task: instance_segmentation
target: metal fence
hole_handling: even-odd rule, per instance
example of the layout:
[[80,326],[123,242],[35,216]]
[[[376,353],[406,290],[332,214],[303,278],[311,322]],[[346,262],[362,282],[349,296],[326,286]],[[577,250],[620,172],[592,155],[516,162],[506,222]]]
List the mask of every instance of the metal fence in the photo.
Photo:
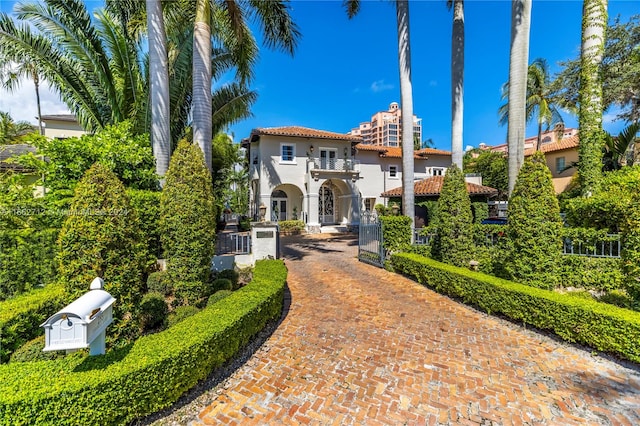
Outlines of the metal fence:
[[606,257],[619,258],[621,253],[621,243],[620,234],[607,234],[607,240],[597,241],[592,244],[586,244],[581,241],[575,242],[570,237],[563,237],[563,254],[568,255],[574,255],[592,257]]
[[251,251],[251,238],[250,233],[246,232],[240,233],[221,233],[217,235],[215,255],[233,254],[249,254]]
[[359,228],[358,259],[363,262],[371,264],[380,267],[384,267],[385,254],[382,229],[382,225],[378,220],[377,214],[374,212],[366,211],[361,214],[361,218]]

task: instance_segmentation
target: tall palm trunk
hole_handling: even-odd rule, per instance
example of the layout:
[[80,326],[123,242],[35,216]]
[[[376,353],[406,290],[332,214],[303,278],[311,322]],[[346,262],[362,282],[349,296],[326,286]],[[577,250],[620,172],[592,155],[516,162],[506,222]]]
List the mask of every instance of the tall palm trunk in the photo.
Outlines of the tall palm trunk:
[[39,77],[38,72],[34,69],[32,72],[36,96],[38,120],[39,132],[40,135],[44,135],[44,130],[42,122],[41,108],[41,104],[39,88]]
[[580,134],[578,175],[580,180],[583,195],[589,195],[598,189],[602,165],[601,160],[604,137],[602,126],[603,107],[602,102],[602,83],[600,69],[604,49],[607,20],[607,0],[584,0],[583,5],[582,30],[581,63],[579,99],[579,124]]
[[453,0],[453,7],[452,53],[451,54],[452,62],[451,66],[452,89],[452,126],[451,133],[452,155],[452,163],[458,166],[461,171],[463,168],[463,109],[464,73],[464,0]]
[[400,82],[401,100],[402,132],[403,195],[402,200],[404,215],[411,218],[411,240],[413,243],[414,215],[414,160],[413,137],[413,108],[411,74],[411,59],[409,21],[409,5],[407,0],[396,0],[397,21],[398,35],[398,49]]
[[212,77],[211,62],[212,49],[210,19],[211,11],[209,0],[197,0],[194,32],[193,65],[193,98],[192,105],[193,127],[193,140],[202,150],[208,170],[212,171],[212,121],[211,117],[212,111],[211,82]]
[[167,48],[161,0],[146,0],[149,47],[149,85],[151,109],[151,140],[153,152],[156,162],[156,173],[162,178],[167,172],[169,163],[171,139],[170,134],[170,102]]
[[508,183],[509,195],[513,191],[519,170],[524,160],[524,143],[526,127],[526,104],[530,26],[532,0],[512,0],[512,18],[509,78],[508,130]]

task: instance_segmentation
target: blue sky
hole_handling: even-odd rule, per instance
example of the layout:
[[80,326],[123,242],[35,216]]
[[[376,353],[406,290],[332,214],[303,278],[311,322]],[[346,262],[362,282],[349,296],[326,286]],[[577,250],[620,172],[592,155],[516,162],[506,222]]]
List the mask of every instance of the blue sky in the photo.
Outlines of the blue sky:
[[[394,2],[386,0],[362,1],[360,13],[353,20],[348,20],[341,1],[296,0],[291,3],[293,18],[303,34],[294,57],[262,47],[252,86],[260,95],[253,109],[254,117],[230,127],[237,140],[248,136],[252,128],[297,125],[345,133],[378,111],[387,109],[390,102],[400,101],[397,55],[397,39]],[[505,142],[506,128],[497,124],[497,110],[500,105],[500,87],[508,79],[511,2],[506,0],[495,1],[467,0],[465,4],[465,50],[464,145],[476,146],[481,142],[493,145]],[[450,59],[452,14],[447,10],[445,0],[429,0],[410,2],[413,94],[415,114],[422,118],[424,137],[433,139],[438,148],[450,150]],[[533,0],[529,62],[538,57],[546,58],[553,73],[559,70],[558,62],[579,55],[582,1]],[[621,15],[625,21],[630,15],[640,13],[640,2],[633,0],[609,0],[609,18]],[[0,97],[0,111],[10,106],[13,117],[23,107],[14,107],[5,92]],[[605,114],[605,129],[617,133],[625,123],[611,121],[612,114]],[[1,11],[11,10],[14,0],[0,0]],[[575,117],[563,114],[568,126],[577,126]],[[528,136],[536,135],[535,125],[529,125]],[[44,109],[43,113],[59,112]]]

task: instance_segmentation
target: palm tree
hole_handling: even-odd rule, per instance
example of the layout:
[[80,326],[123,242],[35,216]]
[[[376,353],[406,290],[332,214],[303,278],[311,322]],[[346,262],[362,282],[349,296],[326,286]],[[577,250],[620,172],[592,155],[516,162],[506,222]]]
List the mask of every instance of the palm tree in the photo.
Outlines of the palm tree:
[[[413,242],[414,235],[413,231],[414,227],[414,172],[413,127],[413,107],[411,73],[411,60],[409,18],[409,5],[407,0],[396,0],[397,29],[398,39],[398,54],[400,79],[402,130],[402,184],[403,188],[402,203],[404,215],[411,218],[411,241]],[[343,0],[343,4],[347,10],[347,15],[351,19],[359,12],[360,0]]]
[[580,135],[578,173],[583,195],[589,195],[598,189],[601,173],[601,157],[604,144],[604,135],[602,127],[603,104],[602,97],[602,82],[600,70],[604,49],[607,20],[607,0],[584,0],[583,5],[581,59],[579,101],[579,121]]
[[462,170],[463,166],[463,104],[464,82],[464,0],[447,0],[447,6],[450,11],[453,6],[453,19],[452,42],[451,60],[452,98],[452,126],[451,135],[452,157],[452,163]]
[[150,133],[153,152],[156,160],[156,173],[162,178],[168,170],[171,147],[170,120],[170,95],[167,48],[161,0],[146,0],[149,53],[149,88],[151,112],[151,129]]
[[0,87],[12,92],[16,90],[21,83],[23,78],[29,78],[33,80],[35,89],[37,108],[37,112],[38,124],[40,135],[44,135],[44,130],[41,117],[40,90],[39,92],[40,81],[39,74],[35,63],[27,58],[15,58],[16,62],[7,57],[2,57],[0,60]]
[[524,160],[524,145],[526,121],[526,107],[527,73],[530,27],[531,10],[532,0],[512,0],[511,40],[509,76],[510,95],[508,106],[508,152],[509,174],[509,194],[513,191],[519,170]]
[[23,121],[15,122],[9,114],[5,112],[0,112],[0,145],[4,145],[18,143],[20,142],[20,137],[32,132],[34,129],[30,123]]
[[[543,125],[545,125],[545,132],[557,125],[565,125],[558,109],[555,104],[556,100],[552,91],[549,70],[545,59],[539,58],[528,66],[526,100],[526,112],[525,117],[527,123],[537,116],[538,131],[537,136],[536,150],[540,148],[542,135]],[[507,102],[499,107],[498,111],[499,117],[499,123],[503,125],[508,123],[509,97],[509,81],[502,86],[502,99]]]
[[245,83],[252,77],[252,67],[256,58],[255,41],[246,23],[245,16],[254,16],[262,30],[265,46],[272,48],[279,48],[293,55],[300,33],[291,19],[287,2],[283,0],[272,0],[267,2],[260,0],[251,0],[244,2],[233,0],[196,0],[196,13],[194,19],[193,86],[193,141],[200,146],[204,154],[207,166],[211,171],[211,145],[212,135],[211,108],[211,83],[213,72],[209,67],[212,53],[211,40],[212,36],[231,53],[240,79],[240,83]]
[[[619,170],[622,166],[622,160],[626,155],[630,146],[636,141],[636,135],[640,129],[640,122],[636,122],[623,129],[615,138],[607,132],[605,132],[605,147],[603,150],[602,170],[605,171]],[[633,159],[627,164],[632,166],[635,159]]]

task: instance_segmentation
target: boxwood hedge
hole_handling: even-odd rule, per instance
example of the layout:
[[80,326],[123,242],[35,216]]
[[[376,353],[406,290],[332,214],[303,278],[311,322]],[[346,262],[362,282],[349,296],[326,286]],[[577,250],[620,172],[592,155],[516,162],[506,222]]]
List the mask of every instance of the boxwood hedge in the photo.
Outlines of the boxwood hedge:
[[11,353],[26,342],[43,333],[39,325],[64,306],[65,288],[60,284],[50,284],[41,289],[37,289],[0,303],[0,363],[7,362]]
[[635,362],[640,362],[640,313],[631,311],[595,301],[577,298],[505,280],[463,268],[447,265],[419,255],[406,253],[393,254],[391,260],[395,271],[414,277],[417,281],[430,287],[441,293],[460,298],[466,303],[474,305],[487,312],[502,313],[508,317],[545,330],[551,330],[566,341],[584,343],[597,350],[615,354]]
[[161,333],[145,336],[129,346],[102,356],[88,357],[76,354],[54,361],[42,361],[0,366],[0,424],[25,425],[43,424],[70,425],[103,424],[123,424],[168,406],[174,402],[186,391],[231,357],[271,320],[276,319],[281,313],[286,273],[285,265],[280,260],[264,260],[257,262],[252,282],[228,297],[208,307]]

